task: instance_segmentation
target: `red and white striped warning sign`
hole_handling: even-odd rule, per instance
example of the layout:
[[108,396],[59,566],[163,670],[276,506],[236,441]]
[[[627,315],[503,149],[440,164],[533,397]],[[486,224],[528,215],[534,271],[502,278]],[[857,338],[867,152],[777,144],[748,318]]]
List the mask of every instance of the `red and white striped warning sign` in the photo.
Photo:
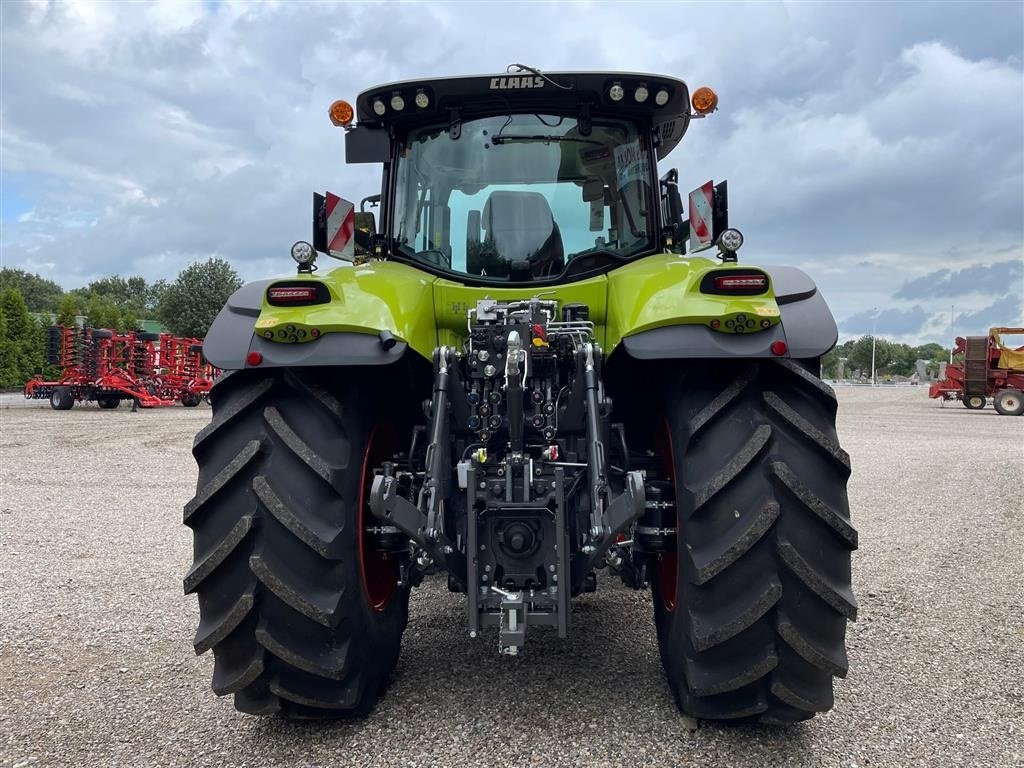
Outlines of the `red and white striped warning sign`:
[[326,230],[327,249],[330,255],[349,261],[354,260],[354,204],[327,191],[325,196]]
[[713,210],[714,188],[713,181],[709,181],[689,194],[690,252],[695,252],[703,250],[713,245]]

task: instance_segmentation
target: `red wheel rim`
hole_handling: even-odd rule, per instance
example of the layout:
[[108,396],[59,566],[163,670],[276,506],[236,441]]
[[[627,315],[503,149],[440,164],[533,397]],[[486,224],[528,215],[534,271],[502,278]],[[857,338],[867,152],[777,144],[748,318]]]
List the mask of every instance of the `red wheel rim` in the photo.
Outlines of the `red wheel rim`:
[[[675,550],[661,553],[656,562],[656,577],[658,581],[659,591],[663,605],[666,611],[670,612],[674,611],[677,599],[678,571],[678,556]],[[667,418],[664,418],[661,436],[661,455],[663,462],[662,470],[667,480],[675,485],[675,473],[674,454],[671,433]],[[678,512],[677,510],[675,525],[677,532],[677,543],[679,539]]]
[[373,468],[394,455],[395,433],[393,426],[386,423],[375,425],[370,433],[363,459],[359,500],[358,533],[361,577],[367,601],[375,611],[384,611],[394,594],[399,576],[397,559],[374,548],[371,539],[365,535],[365,528],[376,521],[368,509],[368,495],[373,479]]

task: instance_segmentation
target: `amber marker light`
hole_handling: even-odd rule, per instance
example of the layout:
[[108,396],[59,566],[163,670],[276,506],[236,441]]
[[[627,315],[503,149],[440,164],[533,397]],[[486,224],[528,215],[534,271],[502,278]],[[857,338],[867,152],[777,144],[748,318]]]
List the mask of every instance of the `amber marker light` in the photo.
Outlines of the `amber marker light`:
[[354,116],[354,112],[353,108],[347,101],[341,100],[337,100],[330,105],[329,114],[331,121],[335,126],[342,127],[347,127],[352,123]]
[[717,94],[709,87],[703,86],[696,89],[692,95],[691,100],[692,105],[696,113],[703,115],[711,113],[717,108],[718,102]]

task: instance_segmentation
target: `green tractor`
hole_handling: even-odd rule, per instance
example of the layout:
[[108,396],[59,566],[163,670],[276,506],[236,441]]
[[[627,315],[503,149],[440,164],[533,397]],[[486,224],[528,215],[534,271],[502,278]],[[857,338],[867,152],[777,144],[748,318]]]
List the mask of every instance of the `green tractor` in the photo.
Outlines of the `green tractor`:
[[[574,597],[597,590],[598,574],[653,593],[653,618],[666,675],[681,712],[701,719],[791,723],[833,707],[833,678],[846,675],[845,625],[857,615],[849,562],[857,541],[847,502],[848,454],[837,444],[835,394],[819,379],[819,357],[836,343],[837,327],[814,283],[795,267],[748,267],[737,260],[743,236],[727,224],[726,186],[706,184],[690,194],[686,216],[675,169],[658,178],[657,162],[675,148],[692,121],[716,111],[717,96],[669,76],[619,73],[548,73],[517,65],[504,75],[417,80],[383,85],[331,106],[331,119],[345,128],[347,162],[384,164],[381,194],[362,201],[379,207],[380,219],[333,195],[314,195],[313,242],[293,245],[297,275],[247,284],[231,297],[205,339],[205,355],[226,372],[212,389],[213,419],[194,439],[200,478],[183,517],[194,533],[194,563],[183,584],[198,595],[201,616],[194,649],[214,652],[213,689],[245,713],[310,717],[367,714],[381,697],[399,657],[411,589],[445,572],[448,589],[465,596],[467,642],[491,642],[502,655],[528,654],[530,628],[547,625],[563,639],[572,631]],[[317,252],[352,261],[330,272],[316,270]]]

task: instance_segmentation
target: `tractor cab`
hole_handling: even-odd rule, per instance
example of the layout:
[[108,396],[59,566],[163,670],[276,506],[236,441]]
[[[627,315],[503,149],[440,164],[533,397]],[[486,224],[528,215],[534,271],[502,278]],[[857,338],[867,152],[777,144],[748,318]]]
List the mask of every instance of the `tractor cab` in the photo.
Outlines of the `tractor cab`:
[[359,95],[354,111],[345,101],[332,106],[332,119],[346,129],[346,156],[349,163],[380,162],[384,164],[380,222],[372,224],[377,255],[467,283],[560,283],[599,273],[628,261],[664,250],[667,244],[680,242],[681,210],[674,181],[659,182],[656,163],[677,145],[692,119],[713,112],[717,99],[709,89],[698,89],[692,113],[687,85],[680,80],[647,74],[583,73],[546,73],[525,69],[506,75],[408,81],[372,88]]

